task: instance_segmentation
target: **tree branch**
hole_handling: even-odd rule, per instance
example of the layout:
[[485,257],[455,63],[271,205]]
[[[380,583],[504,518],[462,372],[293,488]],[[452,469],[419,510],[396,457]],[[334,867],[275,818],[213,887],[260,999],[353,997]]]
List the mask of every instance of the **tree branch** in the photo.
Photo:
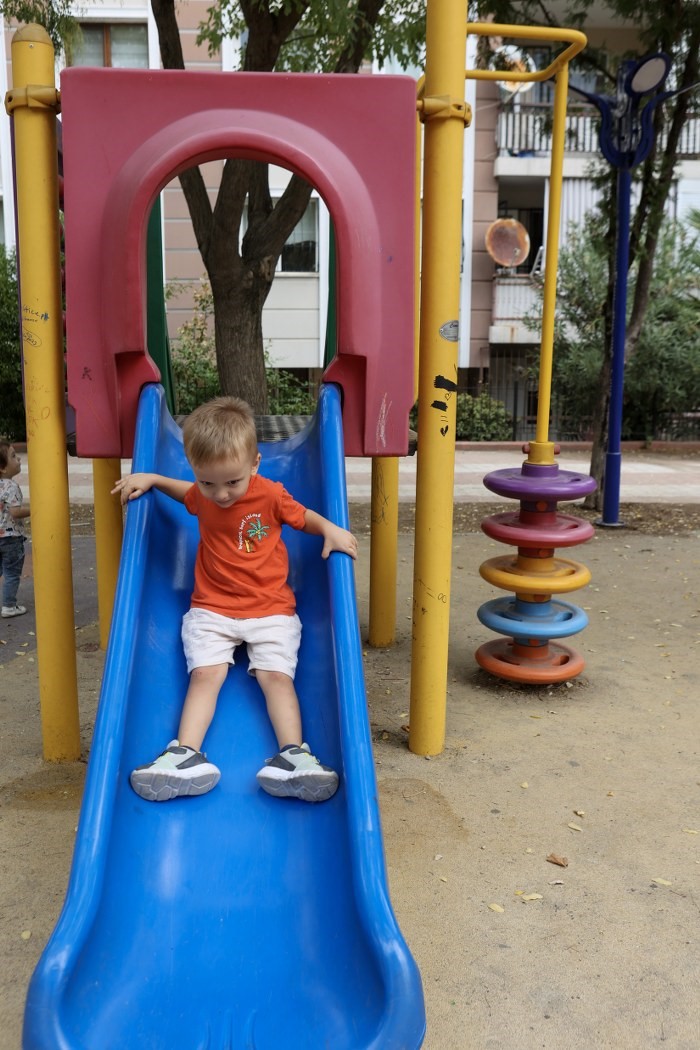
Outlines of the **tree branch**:
[[[181,173],[179,178],[188,206],[199,250],[205,260],[209,247],[212,212],[205,184],[199,168],[194,167]],[[179,29],[176,18],[174,0],[150,0],[158,31],[161,59],[164,69],[184,70],[185,66]]]
[[355,11],[354,22],[349,34],[349,40],[338,59],[334,72],[339,73],[355,73],[359,70],[374,32],[384,0],[359,0]]

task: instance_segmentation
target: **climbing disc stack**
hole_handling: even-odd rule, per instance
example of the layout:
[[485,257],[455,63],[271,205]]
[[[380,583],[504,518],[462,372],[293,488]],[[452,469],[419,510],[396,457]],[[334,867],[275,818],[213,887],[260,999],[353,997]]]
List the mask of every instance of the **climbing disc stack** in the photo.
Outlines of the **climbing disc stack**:
[[490,472],[484,479],[484,485],[498,495],[519,500],[521,509],[488,516],[480,526],[489,537],[516,548],[518,552],[489,559],[480,566],[480,575],[494,586],[515,594],[490,600],[478,609],[478,618],[487,628],[506,636],[481,645],[475,655],[480,666],[498,677],[529,684],[555,683],[577,676],[584,668],[584,657],[559,641],[584,629],[589,621],[583,610],[557,597],[584,587],[591,579],[590,571],[579,562],[555,556],[555,548],[571,547],[589,540],[594,532],[593,526],[585,520],[557,511],[557,503],[579,499],[596,489],[595,480],[589,476],[559,469],[556,463],[532,463],[526,460],[521,467]]

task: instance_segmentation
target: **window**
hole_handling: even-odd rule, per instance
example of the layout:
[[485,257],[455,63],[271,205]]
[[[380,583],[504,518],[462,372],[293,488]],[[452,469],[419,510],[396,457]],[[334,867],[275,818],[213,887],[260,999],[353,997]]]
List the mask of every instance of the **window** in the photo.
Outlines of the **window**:
[[[294,273],[318,273],[318,199],[311,199],[304,214],[284,245],[281,255],[276,268],[277,272]],[[241,244],[247,228],[247,208],[244,208],[240,229]]]
[[69,59],[69,65],[82,66],[124,68],[149,68],[147,25],[143,24],[117,23],[84,23],[80,26],[82,39],[75,44]]
[[282,272],[318,272],[318,200],[311,199],[304,214],[283,247],[279,267]]

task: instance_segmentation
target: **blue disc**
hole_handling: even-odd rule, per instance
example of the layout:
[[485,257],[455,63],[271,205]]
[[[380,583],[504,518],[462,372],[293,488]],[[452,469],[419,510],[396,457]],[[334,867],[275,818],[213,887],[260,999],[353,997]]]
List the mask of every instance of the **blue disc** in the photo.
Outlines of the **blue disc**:
[[512,637],[516,640],[562,638],[578,633],[588,625],[588,618],[584,611],[572,604],[558,600],[539,603],[528,602],[512,597],[504,596],[492,600],[482,605],[477,614],[480,621],[491,630]]

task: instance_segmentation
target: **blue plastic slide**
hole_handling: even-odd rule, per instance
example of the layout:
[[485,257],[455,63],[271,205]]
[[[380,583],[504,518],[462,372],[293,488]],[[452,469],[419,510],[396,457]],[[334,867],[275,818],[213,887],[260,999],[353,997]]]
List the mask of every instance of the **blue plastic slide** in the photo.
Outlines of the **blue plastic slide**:
[[[421,1046],[426,1025],[420,976],[394,919],[388,895],[365,695],[352,560],[336,552],[324,563],[319,538],[284,529],[303,631],[297,679],[306,739],[323,761],[340,771],[340,789],[322,805],[270,797],[257,787],[255,772],[277,750],[258,685],[246,672],[245,657],[230,671],[205,748],[222,773],[220,784],[205,796],[155,803],[140,800],[128,785],[129,770],[157,754],[175,734],[188,678],[180,641],[180,620],[188,605],[197,539],[196,523],[181,505],[154,491],[129,505],[111,635],[70,881],[63,912],[32,978],[25,1009],[24,1050],[341,1050],[409,1050]],[[285,485],[303,503],[348,527],[339,393],[333,386],[323,388],[317,414],[305,431],[281,443],[263,444],[261,472]],[[139,409],[134,469],[190,477],[179,431],[166,410],[161,386],[145,387]]]

